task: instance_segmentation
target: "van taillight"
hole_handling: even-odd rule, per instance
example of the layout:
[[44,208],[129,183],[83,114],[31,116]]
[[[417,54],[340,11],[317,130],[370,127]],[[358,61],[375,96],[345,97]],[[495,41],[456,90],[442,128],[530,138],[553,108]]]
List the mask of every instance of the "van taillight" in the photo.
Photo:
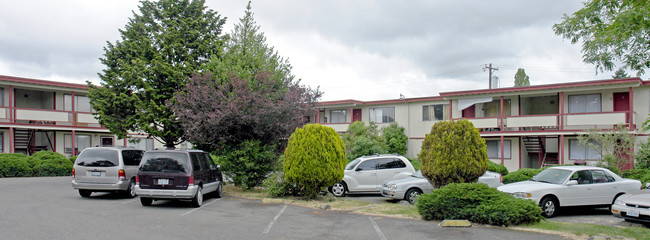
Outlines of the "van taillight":
[[122,169],[121,168],[118,172],[119,180],[126,180],[125,171]]
[[136,175],[136,184],[139,184],[140,183],[139,176]]
[[499,175],[500,179],[501,184],[503,182],[502,177],[502,175]]
[[188,184],[194,184],[194,178],[191,176],[190,175]]
[[75,178],[75,170],[76,169],[72,168],[72,178]]

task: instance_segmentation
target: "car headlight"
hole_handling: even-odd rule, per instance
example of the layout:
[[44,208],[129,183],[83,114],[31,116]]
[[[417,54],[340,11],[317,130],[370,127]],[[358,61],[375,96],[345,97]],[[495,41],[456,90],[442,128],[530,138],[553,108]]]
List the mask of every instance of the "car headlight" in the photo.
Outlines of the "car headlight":
[[530,193],[522,192],[514,192],[516,193],[512,193],[511,195],[517,198],[530,198],[531,196],[531,194]]
[[621,200],[616,200],[614,204],[616,205],[620,205],[625,206],[626,204],[627,203]]
[[389,184],[388,187],[389,190],[395,190],[397,186],[396,184]]

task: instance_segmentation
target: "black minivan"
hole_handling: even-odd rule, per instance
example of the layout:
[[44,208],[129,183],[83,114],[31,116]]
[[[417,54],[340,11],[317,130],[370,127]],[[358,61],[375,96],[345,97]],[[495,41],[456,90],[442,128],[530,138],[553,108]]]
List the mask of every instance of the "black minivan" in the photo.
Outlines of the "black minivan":
[[169,199],[191,200],[193,207],[200,207],[203,202],[203,195],[211,193],[218,198],[222,197],[223,185],[223,177],[218,165],[216,165],[208,153],[198,150],[152,150],[145,153],[140,164],[138,173],[136,179],[136,192],[140,197],[141,202],[143,206],[150,206],[154,200]]

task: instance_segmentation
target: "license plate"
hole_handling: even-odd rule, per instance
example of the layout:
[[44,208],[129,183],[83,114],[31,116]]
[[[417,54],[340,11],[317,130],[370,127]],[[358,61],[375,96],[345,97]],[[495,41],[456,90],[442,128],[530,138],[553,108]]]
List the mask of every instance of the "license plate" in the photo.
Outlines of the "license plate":
[[91,171],[91,176],[101,176],[101,172],[97,171]]
[[158,179],[157,182],[157,184],[161,185],[165,185],[169,184],[169,179]]
[[627,212],[627,215],[631,217],[639,217],[639,211],[633,210],[631,210]]

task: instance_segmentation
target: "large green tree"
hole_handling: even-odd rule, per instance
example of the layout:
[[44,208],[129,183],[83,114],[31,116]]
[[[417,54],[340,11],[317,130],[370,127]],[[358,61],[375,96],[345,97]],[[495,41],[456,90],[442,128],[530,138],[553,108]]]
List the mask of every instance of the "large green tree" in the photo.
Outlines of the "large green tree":
[[514,77],[515,79],[515,87],[530,86],[529,76],[526,74],[524,69],[523,68],[519,68],[516,73]]
[[613,70],[616,62],[621,62],[623,67],[636,71],[637,76],[643,74],[650,65],[650,15],[650,0],[589,0],[584,3],[584,7],[570,16],[565,14],[562,22],[553,26],[555,34],[571,40],[572,45],[582,40],[583,62],[595,64],[597,71]]
[[171,147],[183,141],[182,137],[183,131],[176,117],[167,105],[167,101],[173,98],[174,93],[182,89],[187,81],[192,75],[203,70],[210,59],[218,59],[222,54],[223,45],[222,26],[226,21],[217,12],[206,8],[204,0],[162,0],[156,1],[144,0],[139,7],[140,14],[135,13],[126,25],[124,30],[120,30],[121,39],[114,43],[108,42],[101,63],[107,67],[99,76],[101,80],[99,87],[88,82],[90,100],[102,125],[121,138],[125,138],[129,131],[143,131],[163,143],[167,147]]

